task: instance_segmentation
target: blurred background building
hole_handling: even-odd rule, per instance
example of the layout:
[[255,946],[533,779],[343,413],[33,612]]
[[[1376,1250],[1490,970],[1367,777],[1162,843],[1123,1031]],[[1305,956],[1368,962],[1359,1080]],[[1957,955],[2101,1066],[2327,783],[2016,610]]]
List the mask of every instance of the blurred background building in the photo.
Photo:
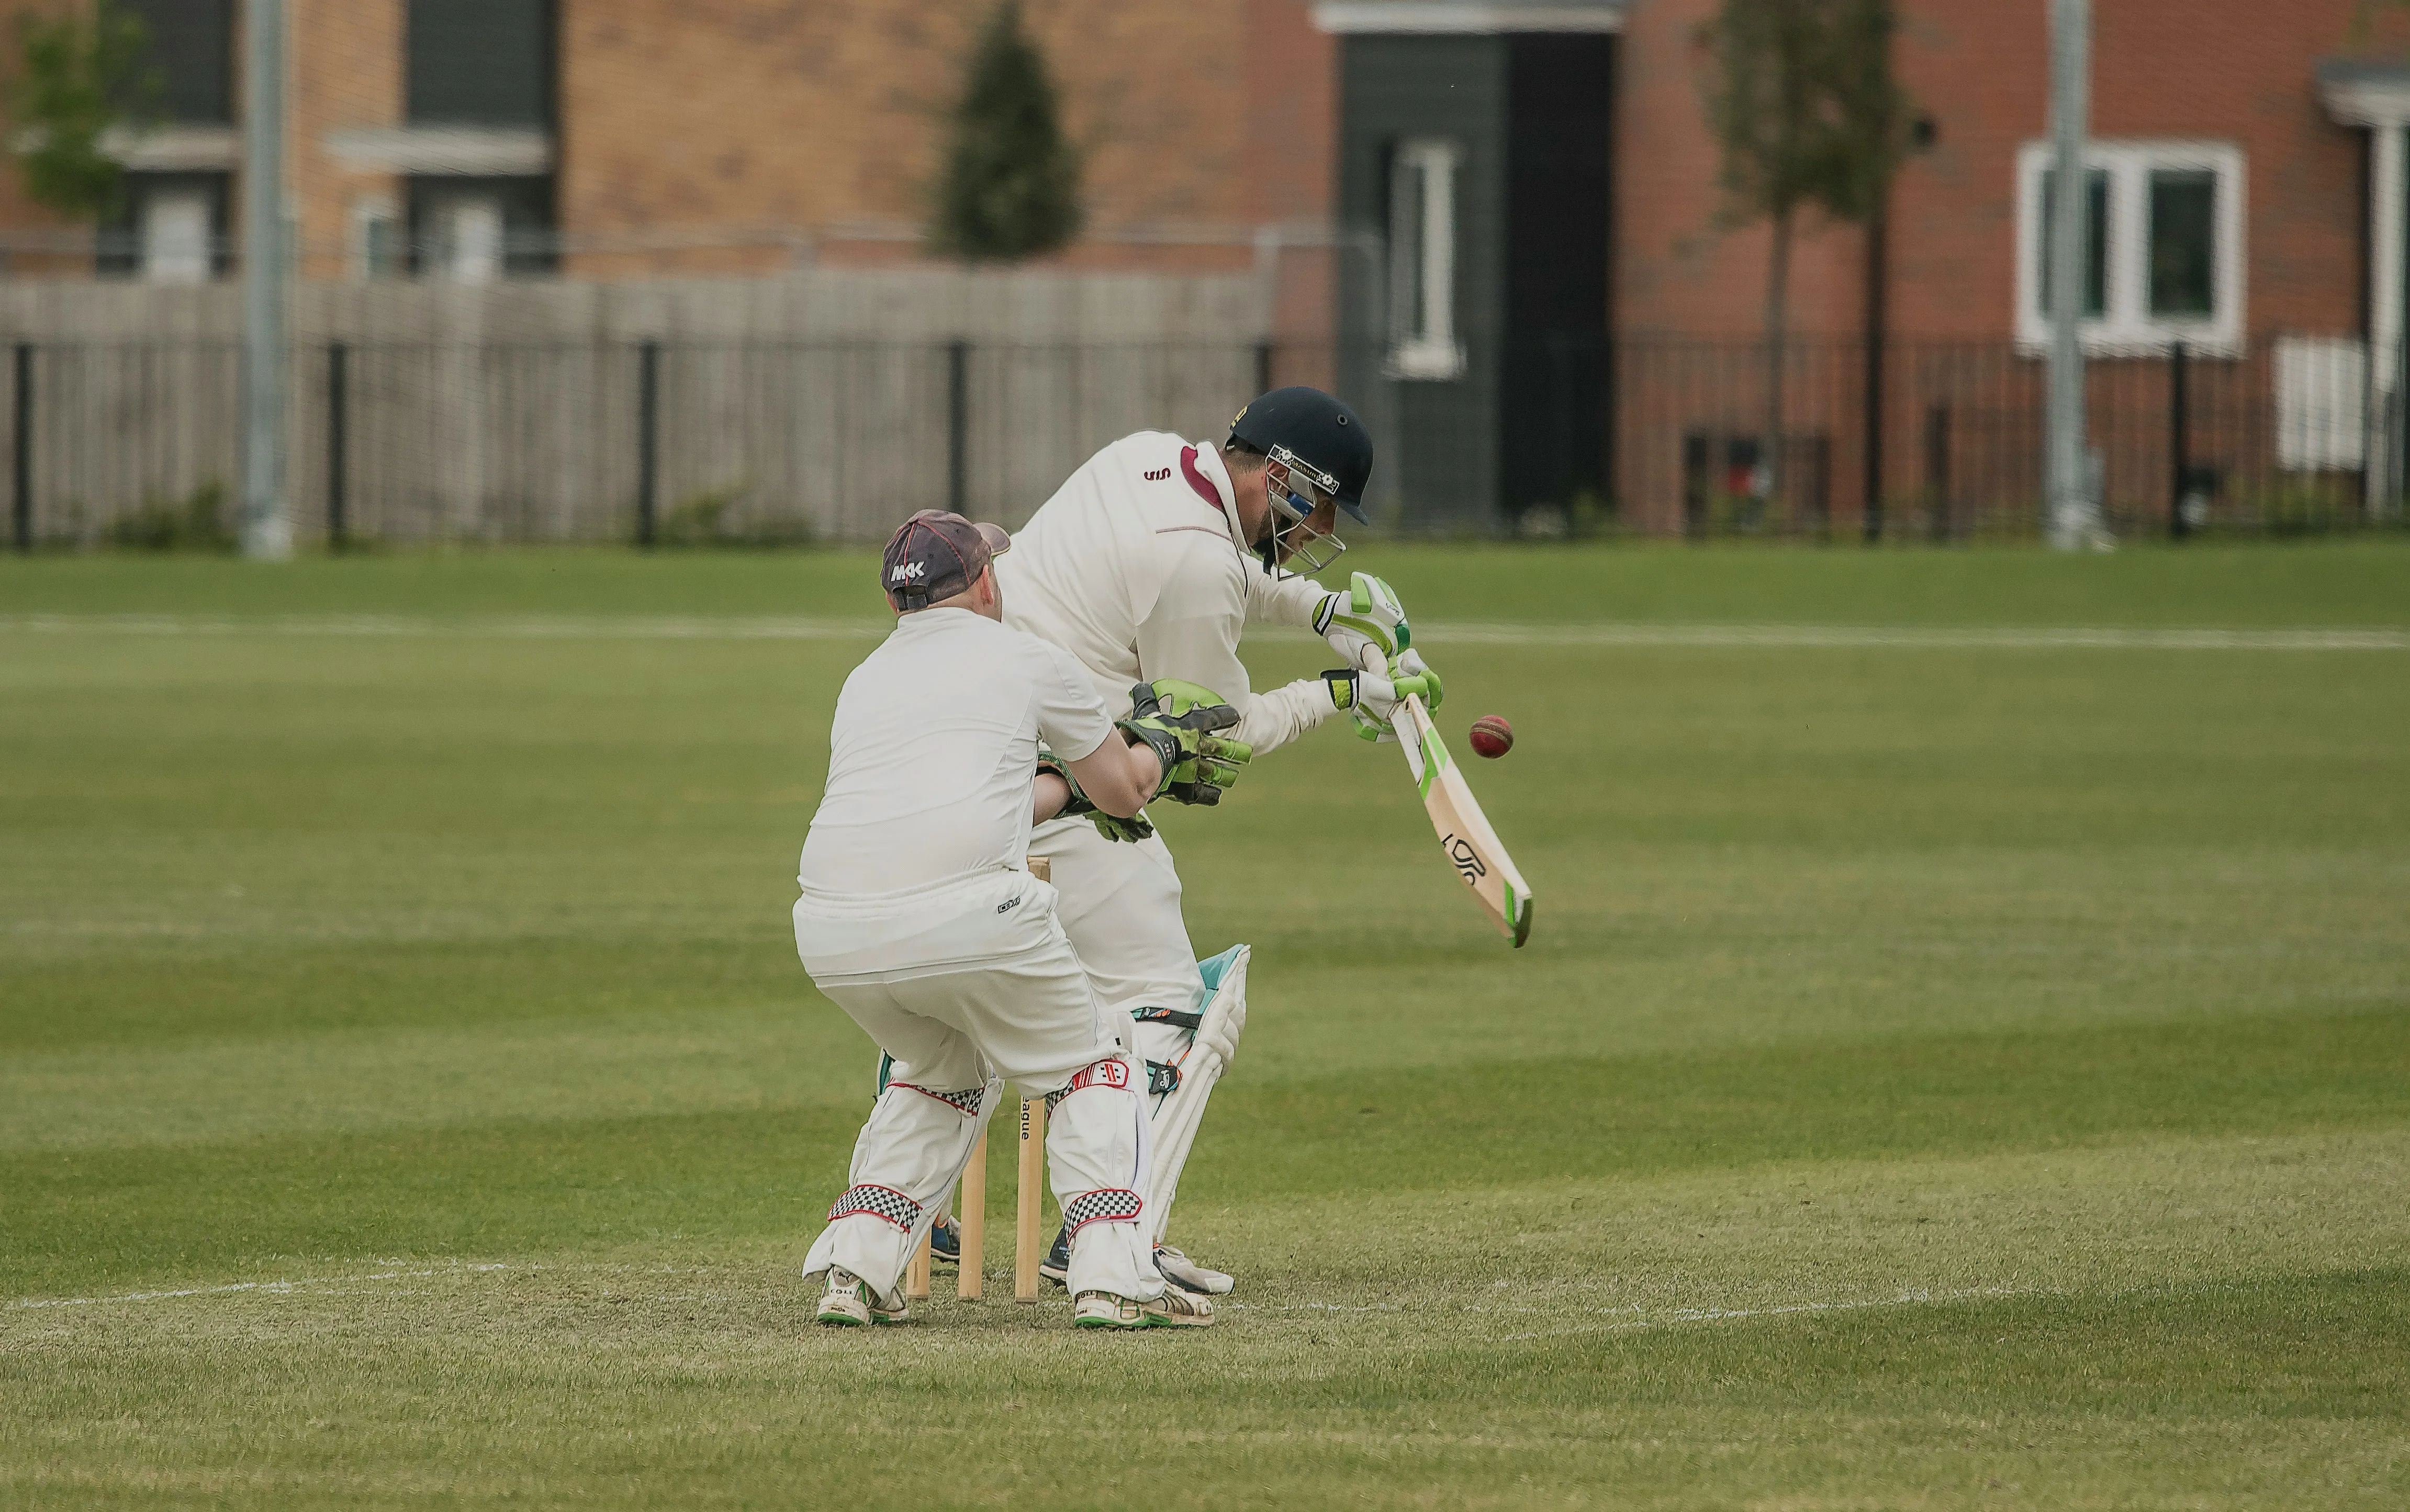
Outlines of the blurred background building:
[[[869,537],[909,508],[949,502],[1018,521],[1094,446],[1143,424],[1212,436],[1245,396],[1280,381],[1337,385],[1381,437],[1378,517],[1398,531],[1857,532],[1948,538],[2032,530],[2040,489],[2041,203],[2046,174],[2047,6],[1896,0],[1887,60],[1908,100],[1907,155],[1872,214],[1802,220],[1791,272],[1778,451],[1766,440],[1766,227],[1732,213],[1706,99],[1710,0],[1024,0],[1017,25],[1052,79],[1078,169],[1078,233],[1042,256],[966,263],[931,253],[934,210],[993,0],[288,0],[287,192],[294,250],[291,511],[300,530],[407,538]],[[2320,527],[2399,512],[2410,79],[2390,9],[2356,0],[2126,0],[2097,22],[2087,333],[2105,497],[2121,529]],[[0,177],[0,338],[15,348],[11,485],[33,537],[77,541],[236,474],[243,7],[239,0],[113,0],[141,24],[149,104],[108,138],[125,177],[106,209],[79,220]],[[27,0],[28,14],[90,17],[91,0]]]

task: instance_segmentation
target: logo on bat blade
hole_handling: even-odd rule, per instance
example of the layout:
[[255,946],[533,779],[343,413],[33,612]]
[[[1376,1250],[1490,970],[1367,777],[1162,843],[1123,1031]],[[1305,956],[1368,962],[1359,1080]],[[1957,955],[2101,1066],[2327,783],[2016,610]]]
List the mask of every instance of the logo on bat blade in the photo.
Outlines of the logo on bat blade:
[[1443,847],[1463,879],[1470,885],[1486,876],[1488,870],[1470,842],[1452,833],[1442,836]]

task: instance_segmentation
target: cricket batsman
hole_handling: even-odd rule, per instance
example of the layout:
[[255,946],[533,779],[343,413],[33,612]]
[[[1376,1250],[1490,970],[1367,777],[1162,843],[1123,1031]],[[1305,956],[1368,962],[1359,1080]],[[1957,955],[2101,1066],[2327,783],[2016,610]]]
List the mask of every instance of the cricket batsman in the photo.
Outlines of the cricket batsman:
[[[1406,616],[1387,584],[1363,574],[1335,593],[1302,574],[1325,568],[1344,549],[1334,532],[1339,510],[1362,523],[1361,498],[1373,464],[1373,443],[1359,417],[1339,398],[1306,386],[1267,393],[1240,410],[1219,448],[1162,432],[1138,432],[1100,450],[1035,512],[999,566],[1009,624],[1069,653],[1109,702],[1135,684],[1163,678],[1223,690],[1239,718],[1230,735],[1259,756],[1344,713],[1366,740],[1390,739],[1391,712],[1406,691],[1438,703],[1442,686],[1412,648]],[[1050,857],[1059,919],[1086,970],[1097,1001],[1134,1022],[1154,1142],[1145,1213],[1161,1274],[1177,1287],[1203,1295],[1228,1292],[1233,1281],[1161,1243],[1179,1179],[1212,1087],[1229,1064],[1244,1024],[1247,946],[1198,962],[1182,917],[1182,886],[1171,853],[1159,836],[1131,839],[1126,827],[1081,815],[1075,807],[1032,831],[1031,853]],[[1321,676],[1255,693],[1237,649],[1249,623],[1310,628],[1328,641],[1341,666]],[[1060,1280],[1068,1255],[1060,1235],[1042,1273]]]
[[1006,1078],[1053,1104],[1045,1154],[1068,1235],[1067,1275],[1078,1327],[1123,1329],[1211,1324],[1211,1303],[1166,1286],[1154,1264],[1145,1193],[1150,1185],[1150,1131],[1131,1018],[1099,1001],[1058,914],[1058,893],[1024,867],[1032,827],[1070,806],[1142,833],[1141,807],[1159,795],[1196,802],[1229,785],[1249,753],[1214,733],[1239,722],[1238,711],[1204,689],[1167,684],[1120,691],[1131,713],[1117,721],[1083,668],[1061,649],[1005,625],[994,556],[1011,544],[1002,528],[925,510],[899,527],[883,554],[882,578],[899,619],[892,634],[848,677],[835,709],[828,781],[801,854],[793,922],[799,955],[817,986],[881,1045],[891,1070],[854,1149],[849,1182],[806,1260],[805,1275],[826,1277],[818,1319],[828,1326],[902,1322],[907,1315],[898,1280],[981,1134]]

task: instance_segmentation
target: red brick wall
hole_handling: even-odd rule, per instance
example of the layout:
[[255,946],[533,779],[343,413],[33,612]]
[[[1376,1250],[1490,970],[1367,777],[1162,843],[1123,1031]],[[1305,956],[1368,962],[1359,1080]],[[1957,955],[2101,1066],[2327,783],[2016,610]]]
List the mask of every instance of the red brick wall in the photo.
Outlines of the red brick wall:
[[[989,7],[985,0],[865,0],[809,7],[766,0],[567,0],[564,9],[562,217],[565,230],[609,234],[683,226],[920,226],[941,171],[949,113]],[[1062,259],[1069,266],[1223,269],[1252,266],[1246,232],[1263,221],[1327,216],[1331,177],[1331,46],[1312,29],[1305,0],[1029,0],[1024,17],[1061,88],[1067,130],[1082,153],[1088,238]],[[889,261],[918,255],[907,243],[824,238],[821,254],[837,261]],[[578,270],[599,277],[659,269],[661,258],[587,256]],[[774,250],[719,253],[725,263],[777,266]],[[1160,238],[1150,244],[1122,239],[1140,228]]]
[[[1718,177],[1718,156],[1704,124],[1702,81],[1705,55],[1696,39],[1697,28],[1718,9],[1715,0],[1659,0],[1634,6],[1621,43],[1614,159],[1616,319],[1623,336],[1755,337],[1763,327],[1767,238],[1764,227],[1729,225]],[[1832,228],[1811,214],[1803,218],[1794,240],[1790,300],[1794,331],[1840,333],[1856,324],[1861,239],[1852,228]]]
[[[2362,136],[2330,122],[2314,87],[2317,62],[2353,50],[2357,0],[2158,0],[2095,7],[2094,136],[2213,138],[2239,144],[2246,160],[2247,324],[2252,331],[2353,329],[2359,321],[2362,194]],[[2047,135],[2047,7],[1904,0],[1896,62],[1905,85],[1939,129],[1936,145],[1909,163],[1896,183],[1890,325],[1899,338],[2006,338],[2013,335],[2014,163],[2019,146]],[[1722,224],[1714,151],[1703,126],[1696,25],[1715,9],[1713,0],[1667,0],[1636,7],[1625,42],[1619,122],[1618,323],[1626,336],[1749,337],[1760,331],[1766,239],[1763,227]],[[1863,325],[1862,235],[1846,226],[1809,228],[1797,255],[1792,298],[1796,330],[1851,336]]]

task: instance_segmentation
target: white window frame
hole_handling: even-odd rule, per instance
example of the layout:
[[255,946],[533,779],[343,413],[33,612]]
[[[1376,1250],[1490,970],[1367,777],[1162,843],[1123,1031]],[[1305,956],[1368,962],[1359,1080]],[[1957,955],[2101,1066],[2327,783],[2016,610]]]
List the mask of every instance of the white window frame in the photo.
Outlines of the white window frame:
[[481,285],[499,281],[505,270],[505,212],[500,194],[490,192],[465,191],[437,198],[434,208],[439,277],[452,282]]
[[407,269],[408,258],[404,238],[406,234],[392,199],[385,194],[356,196],[350,208],[349,266],[353,281],[362,282],[400,277]]
[[182,187],[152,189],[141,197],[138,209],[139,269],[142,280],[156,283],[195,284],[209,282],[213,278],[212,208],[210,194],[202,188]]
[[[2082,335],[2086,351],[2110,354],[2163,353],[2179,343],[2205,355],[2240,356],[2244,348],[2247,248],[2245,237],[2247,180],[2243,151],[2232,143],[2185,139],[2094,139],[2084,149],[2083,168],[2108,175],[2105,312],[2083,319]],[[2217,180],[2213,256],[2213,314],[2206,319],[2155,316],[2148,311],[2150,177],[2155,171],[2214,172]],[[2041,355],[2049,344],[2049,318],[2040,302],[2042,191],[2055,154],[2049,141],[2031,141],[2021,147],[2016,166],[2016,234],[2015,317],[2018,344],[2029,355]]]
[[[1399,379],[1450,382],[1463,375],[1466,356],[1454,324],[1458,171],[1465,155],[1460,143],[1442,138],[1414,138],[1399,143],[1392,163],[1390,247],[1391,269],[1389,374]],[[1398,209],[1406,199],[1400,192],[1409,176],[1418,180],[1419,223],[1410,229],[1397,223]]]

